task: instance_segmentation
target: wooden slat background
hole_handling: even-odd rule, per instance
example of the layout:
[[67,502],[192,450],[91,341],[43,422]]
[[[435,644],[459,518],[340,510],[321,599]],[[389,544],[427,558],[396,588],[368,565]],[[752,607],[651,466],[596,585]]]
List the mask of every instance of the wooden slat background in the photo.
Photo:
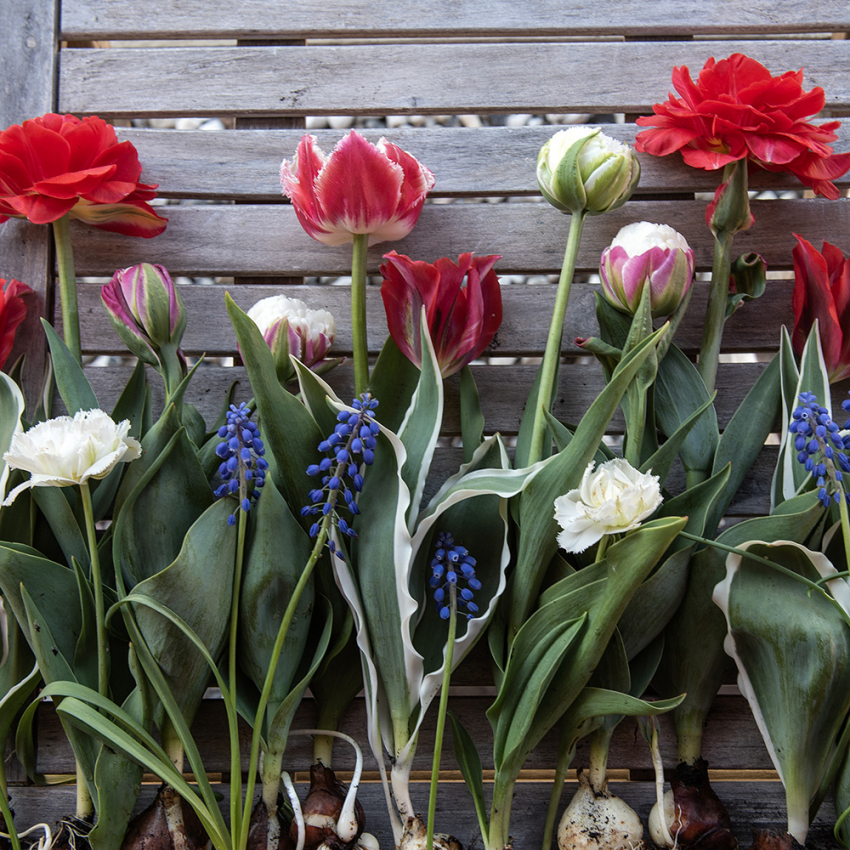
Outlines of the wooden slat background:
[[[805,88],[824,87],[827,117],[850,113],[850,8],[844,0],[804,4],[791,0],[590,3],[586,0],[472,0],[423,4],[252,0],[183,0],[156,9],[112,0],[44,0],[15,0],[0,5],[3,126],[49,110],[110,115],[139,150],[145,181],[159,183],[169,229],[155,240],[132,239],[76,225],[72,228],[80,294],[83,349],[89,358],[123,352],[100,303],[98,279],[139,260],[164,263],[174,275],[213,278],[214,284],[181,287],[190,314],[184,350],[216,361],[199,371],[189,395],[209,420],[217,414],[223,390],[235,379],[239,399],[251,395],[242,369],[214,360],[236,354],[224,306],[225,290],[245,309],[266,294],[284,292],[332,310],[338,320],[337,352],[349,355],[348,287],[323,285],[349,273],[350,248],[330,249],[306,237],[280,193],[278,167],[294,150],[308,116],[481,116],[484,127],[437,126],[365,129],[367,138],[389,137],[432,169],[438,184],[409,238],[370,249],[368,270],[374,275],[389,249],[427,260],[464,251],[501,254],[505,321],[486,357],[475,369],[489,430],[514,435],[542,349],[555,291],[545,280],[560,268],[568,220],[540,200],[534,174],[537,151],[559,126],[504,126],[506,113],[595,115],[608,134],[632,143],[636,117],[667,97],[672,66],[687,64],[695,76],[707,58],[743,51],[777,72],[805,68]],[[721,364],[717,412],[722,427],[775,349],[781,324],[790,324],[792,232],[849,248],[850,202],[812,199],[793,178],[756,170],[750,188],[795,194],[795,199],[753,201],[756,226],[736,238],[736,252],[762,252],[774,274],[767,297],[740,310],[728,323],[724,353],[757,353],[750,361]],[[641,155],[642,181],[633,202],[587,223],[564,335],[565,364],[554,412],[564,420],[577,421],[602,386],[601,372],[572,342],[597,331],[592,301],[599,285],[585,282],[597,268],[599,254],[622,225],[640,219],[672,223],[694,246],[700,272],[711,265],[712,241],[703,219],[707,197],[717,186],[719,174],[688,169],[677,155],[662,159]],[[764,747],[742,697],[720,696],[709,720],[705,750],[743,842],[751,826],[782,825],[784,802]],[[11,222],[0,228],[0,276],[17,276],[39,289],[43,313],[53,315],[49,230]],[[492,763],[489,727],[482,713],[493,697],[482,646],[456,675],[452,706],[474,733],[485,767]],[[513,822],[518,847],[537,843],[556,746],[550,735],[529,759],[527,779],[518,786]],[[645,817],[654,796],[646,748],[628,721],[617,733],[610,764],[632,780],[616,787]],[[467,841],[476,834],[471,801],[457,782],[453,757],[446,751],[437,825]],[[11,787],[20,825],[72,811],[72,787],[35,788],[24,783]],[[764,514],[776,446],[767,446],[729,510],[735,518]],[[39,768],[50,773],[72,773],[74,763],[50,706],[40,710]],[[228,771],[218,701],[205,703],[196,725],[210,772]],[[104,407],[111,407],[130,371],[127,360],[122,365],[85,367]],[[700,281],[676,341],[692,356],[699,347],[706,286]],[[226,131],[150,129],[145,118],[221,117]],[[390,845],[380,786],[368,783],[362,791],[372,830]],[[372,353],[387,336],[378,285],[372,285],[367,298]],[[32,393],[44,359],[40,331],[32,321],[22,341],[30,359],[29,388]],[[443,446],[436,454],[431,491],[459,462],[460,448]],[[446,438],[459,434],[457,378],[446,381]],[[828,809],[813,828],[809,846],[832,847]],[[414,770],[428,770],[434,717],[425,726]],[[310,750],[304,740],[292,738],[291,769],[306,771]],[[328,377],[340,395],[352,393],[350,362]],[[362,738],[362,702],[346,717],[345,728]],[[675,762],[674,737],[665,719],[663,749],[668,768]],[[323,128],[314,133],[327,152],[344,133]],[[427,785],[418,772],[413,796],[424,808]],[[312,702],[307,699],[295,726],[312,724]],[[850,151],[850,132],[845,125],[834,148]],[[153,376],[154,403],[162,404],[161,382]],[[338,749],[339,766],[350,770],[350,756]],[[846,195],[850,176],[836,182]],[[619,415],[611,433],[623,430]]]

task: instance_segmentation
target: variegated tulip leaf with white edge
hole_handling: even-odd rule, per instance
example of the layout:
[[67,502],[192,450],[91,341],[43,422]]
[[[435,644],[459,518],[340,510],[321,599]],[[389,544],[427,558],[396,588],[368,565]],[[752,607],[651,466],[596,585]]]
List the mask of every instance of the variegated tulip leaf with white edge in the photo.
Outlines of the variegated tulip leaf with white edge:
[[24,399],[20,387],[6,374],[0,371],[0,502],[5,495],[6,485],[10,471],[2,456],[9,448],[14,434],[23,432],[23,428],[21,420],[25,407]]
[[[842,611],[806,585],[772,567],[732,553],[726,559],[726,578],[716,586],[713,597],[727,619],[728,633],[723,646],[738,666],[738,685],[748,701],[771,758],[785,787],[789,833],[803,845],[817,804],[822,798],[821,787],[836,756],[836,742],[850,708],[850,586],[842,577],[826,582],[826,588]],[[777,563],[813,582],[838,573],[825,556],[792,541],[761,542],[753,539],[739,547]]]
[[820,405],[831,411],[831,397],[828,373],[823,356],[817,320],[815,320],[806,342],[798,370],[787,330],[783,327],[781,334],[780,348],[782,391],[782,431],[780,448],[771,488],[771,509],[794,496],[798,492],[808,476],[804,466],[797,461],[797,454],[789,428],[793,410],[800,405],[799,396],[802,392],[811,392],[815,394]]

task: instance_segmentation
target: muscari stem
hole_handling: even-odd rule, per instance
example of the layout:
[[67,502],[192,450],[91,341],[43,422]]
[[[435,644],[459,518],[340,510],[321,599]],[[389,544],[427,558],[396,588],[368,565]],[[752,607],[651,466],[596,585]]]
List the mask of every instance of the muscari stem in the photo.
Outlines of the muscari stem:
[[528,465],[532,465],[543,458],[546,427],[545,413],[551,409],[555,389],[554,385],[557,368],[560,358],[564,319],[569,299],[572,281],[574,274],[578,250],[586,214],[583,210],[571,216],[568,238],[543,360],[540,369],[539,393],[534,415],[529,452]]
[[715,236],[713,265],[709,296],[698,363],[698,371],[702,377],[709,395],[714,391],[724,326],[731,267],[731,251],[734,234],[726,231],[719,231]]
[[355,234],[353,244],[351,286],[351,322],[353,341],[353,352],[355,387],[355,395],[359,395],[366,391],[369,379],[366,310],[366,265],[369,234]]
[[331,510],[323,519],[313,549],[290,599],[283,616],[273,648],[269,665],[254,721],[248,770],[245,803],[240,833],[232,833],[239,838],[234,850],[246,850],[250,820],[250,811],[255,787],[261,734],[265,712],[269,700],[274,677],[288,630],[293,619],[298,605],[327,540],[338,491],[334,491],[330,498]]
[[69,214],[67,214],[54,222],[52,227],[56,254],[64,335],[64,341],[79,364],[81,361],[81,348],[79,322],[73,252],[71,243]]
[[91,575],[95,604],[98,671],[98,691],[101,696],[108,697],[108,648],[105,624],[105,611],[103,590],[91,494],[88,482],[80,483],[91,566]]
[[456,592],[456,584],[449,584],[450,611],[444,667],[437,721],[429,796],[428,814],[426,829],[426,850],[433,850],[434,823],[436,806],[436,800],[446,716],[456,634],[457,609]]

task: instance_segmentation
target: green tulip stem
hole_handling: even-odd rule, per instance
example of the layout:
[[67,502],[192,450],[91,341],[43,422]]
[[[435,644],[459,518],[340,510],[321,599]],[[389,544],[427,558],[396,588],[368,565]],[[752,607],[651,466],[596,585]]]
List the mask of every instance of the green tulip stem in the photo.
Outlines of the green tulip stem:
[[555,774],[544,824],[543,840],[541,846],[542,850],[551,850],[553,838],[555,834],[562,794],[569,767],[574,758],[576,746],[576,736],[561,723],[555,770]]
[[339,491],[332,491],[329,500],[332,509],[323,519],[312,551],[291,596],[281,621],[272,651],[270,660],[254,721],[249,760],[245,801],[245,808],[239,833],[233,830],[233,837],[239,839],[233,843],[234,850],[244,850],[247,846],[250,814],[257,774],[261,733],[264,725],[264,718],[279,660],[290,625],[293,619],[302,595],[325,546],[334,514],[336,501]]
[[[238,520],[236,558],[233,581],[230,619],[228,661],[228,683],[231,699],[235,700],[237,689],[237,654],[238,620],[247,524],[247,512],[238,508]],[[231,746],[231,777],[230,800],[231,834],[239,836],[241,828],[241,752],[238,746]],[[239,495],[240,505],[247,495],[244,477],[240,475],[241,491]],[[233,783],[238,779],[240,786],[240,794],[234,794]]]
[[426,850],[433,850],[434,826],[436,807],[436,801],[446,717],[456,635],[457,617],[456,584],[449,584],[450,612],[440,699],[437,717],[437,723],[429,795],[428,812],[426,830]]
[[603,560],[604,559],[608,544],[610,540],[610,535],[605,534],[600,538],[597,548],[595,559],[595,563]]
[[368,234],[354,234],[353,243],[351,286],[351,321],[353,341],[353,351],[355,386],[355,394],[359,396],[366,391],[369,379],[366,309],[366,279]]
[[105,622],[105,611],[104,598],[91,493],[88,482],[80,483],[91,566],[91,575],[95,604],[96,630],[98,669],[98,691],[101,696],[108,697],[108,649]]
[[[844,621],[850,627],[850,615],[842,608],[841,604],[830,595],[821,585],[818,581],[813,581],[776,562],[737,547],[731,546],[706,538],[686,532],[680,531],[679,536],[689,540],[713,547],[768,566],[808,587],[810,592],[816,592],[832,605],[839,613]],[[832,576],[829,580],[838,576]]]
[[76,778],[75,782],[76,798],[75,816],[79,819],[84,821],[91,822],[94,816],[94,808],[92,798],[85,777],[82,767],[79,761],[75,759],[75,770]]
[[52,223],[58,273],[64,337],[64,341],[78,363],[81,363],[81,346],[74,262],[70,231],[70,216],[67,214]]
[[731,264],[731,252],[734,233],[720,230],[715,236],[713,267],[698,364],[698,371],[702,377],[709,395],[714,392],[723,333],[726,317],[726,311],[729,288]]
[[9,805],[8,800],[6,776],[5,763],[5,759],[0,759],[0,808],[8,835],[9,841],[13,850],[21,850],[21,846],[14,822],[14,817]]
[[544,457],[544,441],[546,430],[546,422],[545,413],[551,409],[555,389],[554,384],[561,353],[564,321],[576,264],[578,249],[586,215],[585,210],[571,215],[567,243],[542,364],[540,370],[539,394],[536,401],[529,452],[528,465],[532,465]]
[[178,403],[178,413],[182,407],[182,398],[178,402],[174,397],[179,386],[185,376],[182,362],[178,353],[178,347],[172,343],[168,343],[159,347],[157,358],[160,364],[159,370],[164,382],[167,403]]

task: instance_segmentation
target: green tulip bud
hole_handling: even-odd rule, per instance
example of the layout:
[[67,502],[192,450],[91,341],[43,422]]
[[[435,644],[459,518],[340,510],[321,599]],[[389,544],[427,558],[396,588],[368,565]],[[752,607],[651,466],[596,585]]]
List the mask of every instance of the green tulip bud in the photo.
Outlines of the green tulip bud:
[[599,128],[576,126],[556,133],[540,150],[537,165],[537,180],[542,193],[549,203],[564,212],[598,214],[620,207],[628,200],[639,182],[640,165],[632,148],[602,133]]

